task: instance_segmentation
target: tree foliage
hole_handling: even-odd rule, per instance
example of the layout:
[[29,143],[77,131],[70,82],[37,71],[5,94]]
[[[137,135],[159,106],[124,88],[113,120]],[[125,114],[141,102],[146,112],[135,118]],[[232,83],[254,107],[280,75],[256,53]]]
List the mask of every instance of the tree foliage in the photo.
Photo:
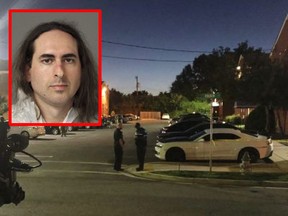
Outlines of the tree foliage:
[[110,112],[121,113],[122,107],[121,107],[124,101],[124,94],[120,92],[115,89],[112,88],[109,93],[109,108]]
[[[172,83],[171,92],[181,94],[191,100],[195,99],[198,94],[209,93],[212,91],[219,92],[224,103],[224,110],[226,105],[230,105],[230,111],[233,110],[233,105],[234,101],[239,100],[255,103],[256,104],[271,103],[275,98],[274,93],[278,90],[274,89],[272,93],[271,89],[276,88],[280,88],[274,83],[273,74],[279,69],[269,61],[269,55],[260,49],[256,49],[248,45],[248,41],[239,43],[237,48],[233,50],[229,48],[219,47],[218,49],[214,49],[211,54],[204,54],[194,59],[193,66],[186,66],[181,73],[177,76],[175,81]],[[241,72],[236,70],[241,55],[245,59],[241,67]]]
[[192,69],[191,65],[186,65],[180,74],[176,76],[176,80],[172,83],[172,86],[170,90],[171,93],[178,94],[183,96],[191,100],[192,99],[194,99],[197,95],[197,90],[198,86],[196,85],[199,78],[198,76],[197,78],[197,74],[193,73],[193,69]]
[[[170,92],[160,92],[158,96],[153,96],[146,91],[134,92],[128,95],[124,95],[113,88],[110,93],[110,110],[117,112],[132,112],[136,114],[143,110],[148,111],[154,111],[167,112],[174,116],[195,111],[203,113],[209,112],[210,101],[205,100],[204,95],[211,94],[211,92],[218,92],[224,102],[224,112],[227,105],[231,108],[230,111],[234,112],[234,102],[238,100],[256,104],[263,105],[269,110],[276,108],[288,109],[288,105],[287,101],[288,95],[288,88],[286,88],[288,77],[288,56],[286,60],[279,62],[270,60],[269,54],[260,49],[249,46],[247,41],[239,43],[237,48],[233,49],[221,47],[215,49],[209,54],[203,54],[195,58],[192,64],[186,65],[171,85]],[[245,60],[240,62],[241,70],[236,69],[241,58]],[[234,113],[227,112],[227,116]],[[271,121],[265,119],[266,123]]]

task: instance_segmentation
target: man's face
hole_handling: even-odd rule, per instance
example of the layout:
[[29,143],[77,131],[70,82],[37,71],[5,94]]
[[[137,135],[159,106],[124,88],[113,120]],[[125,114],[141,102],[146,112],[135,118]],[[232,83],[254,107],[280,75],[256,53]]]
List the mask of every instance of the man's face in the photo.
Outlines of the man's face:
[[58,107],[71,107],[73,102],[73,98],[78,89],[79,89],[81,77],[81,63],[79,57],[76,40],[69,34],[59,30],[51,30],[40,35],[34,42],[34,53],[32,58],[31,67],[27,67],[26,76],[27,81],[31,83],[34,93],[35,100],[40,107],[48,105]]

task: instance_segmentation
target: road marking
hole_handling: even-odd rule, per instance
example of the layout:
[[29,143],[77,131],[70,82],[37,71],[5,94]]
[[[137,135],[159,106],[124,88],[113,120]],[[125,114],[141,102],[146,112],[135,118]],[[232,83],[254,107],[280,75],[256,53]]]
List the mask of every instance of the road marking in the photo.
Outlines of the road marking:
[[45,172],[60,173],[73,173],[88,174],[98,174],[113,175],[122,175],[122,172],[108,172],[98,171],[94,171],[84,170],[86,171],[72,170],[45,170],[41,169],[41,172]]
[[268,187],[254,186],[254,188],[260,189],[264,189],[277,190],[288,190],[288,188],[284,187]]
[[79,174],[93,174],[110,175],[115,175],[120,176],[120,175],[132,178],[137,179],[145,180],[154,181],[153,179],[148,179],[140,176],[136,176],[130,173],[123,171],[125,172],[119,172],[115,171],[113,172],[106,171],[108,172],[100,171],[92,171],[86,170],[82,171],[76,170],[44,170],[42,168],[40,173],[62,173]]
[[92,162],[76,161],[50,161],[46,160],[48,161],[40,161],[43,163],[51,163],[66,164],[80,164],[95,165],[100,165],[111,166],[112,164],[112,163],[96,162]]
[[[49,163],[66,164],[78,164],[95,165],[100,165],[109,166],[113,165],[112,163],[96,162],[91,162],[87,161],[89,162],[79,161],[59,161],[41,160],[42,163]],[[39,158],[43,157],[41,158],[53,158],[53,156],[35,156],[35,157]],[[36,160],[25,160],[24,158],[23,162],[33,162]],[[25,156],[25,158],[30,158],[29,156]],[[18,155],[17,158],[19,158]]]
[[[34,157],[39,158],[51,158],[55,157],[53,156],[49,155],[51,156],[47,155],[49,156],[39,155],[33,155]],[[16,154],[16,157],[19,158],[32,158],[30,156],[22,154]]]

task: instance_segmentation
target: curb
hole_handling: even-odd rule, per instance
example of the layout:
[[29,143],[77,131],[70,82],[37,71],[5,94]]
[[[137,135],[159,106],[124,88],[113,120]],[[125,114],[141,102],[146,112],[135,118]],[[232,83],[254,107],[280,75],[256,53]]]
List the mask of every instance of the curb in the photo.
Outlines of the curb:
[[186,184],[200,184],[205,185],[220,186],[218,185],[227,186],[249,186],[268,187],[277,187],[288,188],[288,182],[284,181],[263,181],[243,180],[221,179],[203,178],[181,177],[173,176],[158,174],[152,172],[146,171],[137,172],[131,171],[134,168],[126,169],[126,173],[127,172],[134,176],[146,179],[158,181],[172,182]]

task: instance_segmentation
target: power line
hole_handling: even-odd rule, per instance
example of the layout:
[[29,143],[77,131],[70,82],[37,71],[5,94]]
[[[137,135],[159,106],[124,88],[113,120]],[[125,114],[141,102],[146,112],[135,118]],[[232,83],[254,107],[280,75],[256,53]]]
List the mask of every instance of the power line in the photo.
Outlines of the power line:
[[[102,43],[104,43],[116,45],[131,47],[138,48],[146,49],[157,50],[164,51],[177,52],[200,53],[213,53],[212,51],[196,50],[177,49],[164,48],[154,47],[145,46],[132,44],[116,42],[104,40],[102,40]],[[270,49],[261,49],[265,52],[266,51],[271,51],[271,47]]]
[[180,62],[178,63],[182,62],[187,63],[187,62],[190,63],[193,61],[189,60],[191,61],[185,60],[171,60],[155,59],[139,58],[126,57],[114,56],[106,55],[102,55],[103,58],[121,59],[128,60],[144,61],[159,62],[168,62],[175,63]]
[[115,45],[126,46],[130,47],[146,49],[157,50],[173,52],[181,52],[198,53],[213,53],[210,51],[201,51],[193,50],[177,49],[161,48],[157,47],[153,47],[138,45],[123,43],[115,42],[104,40],[102,40],[102,43],[106,43]]

